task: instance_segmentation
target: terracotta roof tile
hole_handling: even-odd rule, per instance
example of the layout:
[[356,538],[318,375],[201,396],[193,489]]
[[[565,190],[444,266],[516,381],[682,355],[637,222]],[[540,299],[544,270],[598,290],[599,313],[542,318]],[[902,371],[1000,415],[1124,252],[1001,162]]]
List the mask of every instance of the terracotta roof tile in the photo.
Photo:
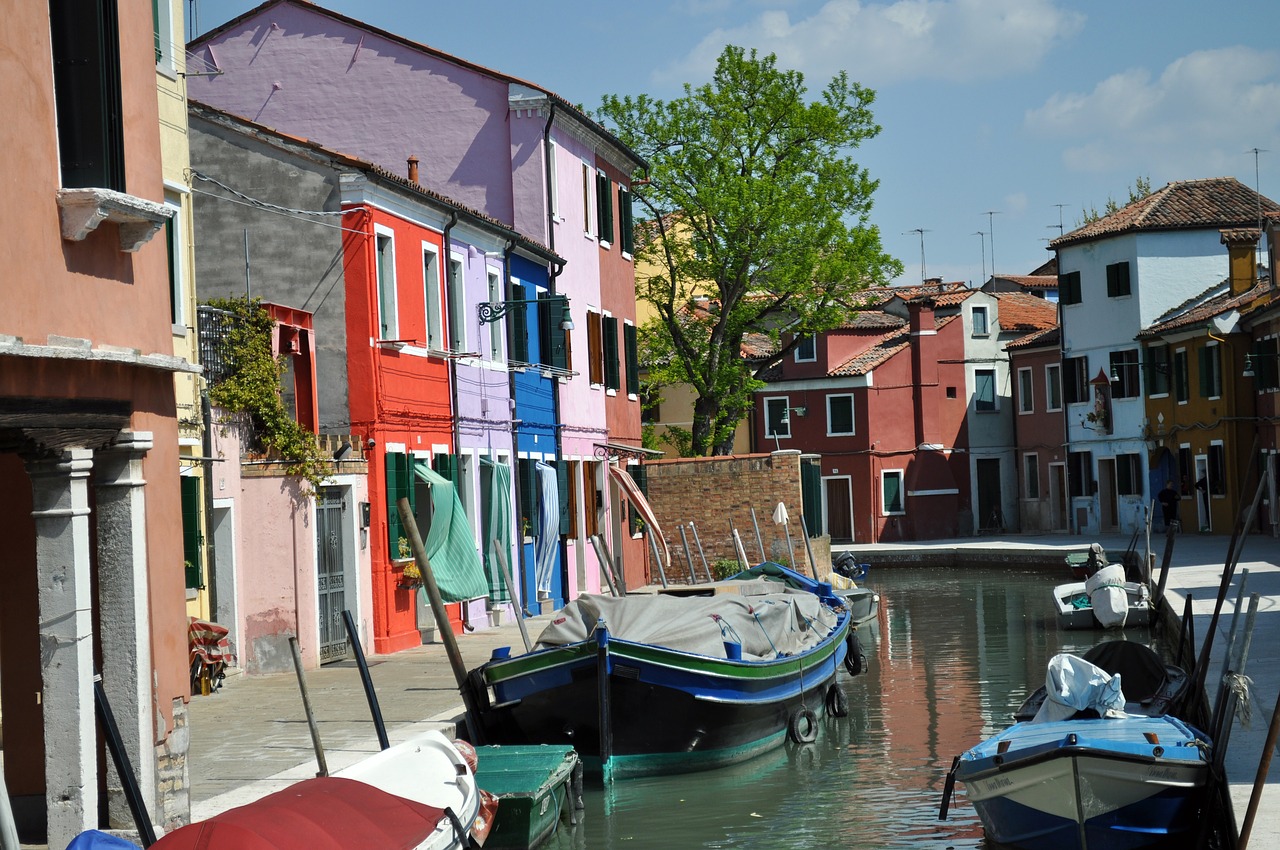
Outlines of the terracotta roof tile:
[[1058,285],[1058,279],[1056,275],[994,275],[992,279],[1010,281],[1025,289],[1056,289]]
[[[872,347],[828,371],[828,376],[841,377],[864,375],[883,363],[902,350],[910,346],[910,327],[905,325],[886,334]],[[935,328],[941,328],[947,324],[958,319],[957,315],[935,318]]]
[[1001,292],[992,294],[998,301],[999,306],[998,323],[1003,331],[1026,331],[1042,329],[1056,326],[1058,322],[1057,305],[1037,296],[1022,292]]
[[1006,350],[1013,350],[1060,345],[1060,327],[1054,326],[1029,333],[1015,340],[1008,342],[1005,346]]
[[1136,339],[1148,339],[1158,337],[1168,333],[1206,323],[1213,318],[1229,311],[1248,307],[1260,300],[1269,300],[1275,293],[1269,276],[1263,276],[1254,287],[1237,295],[1230,293],[1230,280],[1224,280],[1168,311],[1154,323],[1138,333]]
[[[1234,178],[1225,177],[1173,182],[1143,198],[1060,237],[1049,244],[1054,249],[1127,232],[1184,229],[1246,227],[1257,222],[1259,211],[1259,195]],[[1266,197],[1261,197],[1261,212],[1280,210],[1280,206]]]

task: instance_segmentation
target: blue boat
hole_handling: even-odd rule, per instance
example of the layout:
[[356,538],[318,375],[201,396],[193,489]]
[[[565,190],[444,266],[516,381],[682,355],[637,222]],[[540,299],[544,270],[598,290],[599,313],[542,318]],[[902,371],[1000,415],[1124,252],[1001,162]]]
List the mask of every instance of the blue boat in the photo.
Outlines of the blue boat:
[[1018,723],[964,753],[957,760],[948,779],[964,783],[968,798],[980,817],[989,840],[1016,847],[1043,850],[1131,850],[1195,834],[1209,774],[1210,744],[1203,733],[1169,713],[1134,713],[1129,710],[1145,705],[1142,699],[1127,700],[1122,690],[1123,676],[1113,676],[1081,658],[1061,654],[1052,658],[1046,684],[1047,697],[1032,719]]
[[529,654],[492,660],[470,674],[468,688],[475,727],[486,744],[568,744],[578,752],[587,771],[610,779],[711,769],[741,761],[791,740],[812,742],[822,715],[846,713],[847,701],[835,678],[852,645],[849,610],[829,586],[771,564],[766,572],[709,585],[701,596],[638,593],[622,598],[588,595],[577,598],[558,613]]

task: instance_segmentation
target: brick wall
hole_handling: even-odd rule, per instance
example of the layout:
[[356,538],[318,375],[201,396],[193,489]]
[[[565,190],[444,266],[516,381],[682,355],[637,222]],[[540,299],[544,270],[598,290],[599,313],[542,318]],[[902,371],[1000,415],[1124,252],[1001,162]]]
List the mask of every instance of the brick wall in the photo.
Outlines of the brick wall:
[[[749,563],[759,562],[759,552],[750,510],[754,507],[767,559],[790,563],[786,532],[773,522],[772,515],[779,501],[786,503],[798,570],[810,573],[801,522],[802,500],[799,451],[783,451],[775,453],[651,461],[646,463],[648,499],[667,538],[674,564],[666,569],[669,581],[688,581],[688,573],[679,526],[694,522],[708,562],[735,558],[729,524],[739,531]],[[829,571],[830,547],[824,537],[812,540],[820,574]],[[693,535],[686,527],[692,557],[701,580],[701,562]]]

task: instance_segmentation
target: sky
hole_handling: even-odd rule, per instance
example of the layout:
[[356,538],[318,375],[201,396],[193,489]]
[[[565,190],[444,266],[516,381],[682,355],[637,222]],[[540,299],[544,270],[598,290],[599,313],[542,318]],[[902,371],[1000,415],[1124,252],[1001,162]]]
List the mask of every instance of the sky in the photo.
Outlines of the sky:
[[[1123,205],[1139,178],[1157,189],[1172,181],[1230,176],[1280,201],[1280,3],[1188,0],[646,0],[642,2],[551,0],[320,0],[323,6],[446,52],[537,84],[591,111],[605,94],[647,94],[665,101],[709,80],[721,49],[728,43],[776,54],[780,66],[801,71],[815,97],[839,70],[877,94],[872,110],[882,132],[850,153],[879,182],[869,222],[880,229],[883,248],[905,266],[897,284],[935,277],[978,285],[994,272],[1025,275],[1051,257],[1047,241],[1082,224],[1085,210],[1103,210],[1109,198]],[[188,31],[205,32],[259,5],[251,0],[187,0]]]

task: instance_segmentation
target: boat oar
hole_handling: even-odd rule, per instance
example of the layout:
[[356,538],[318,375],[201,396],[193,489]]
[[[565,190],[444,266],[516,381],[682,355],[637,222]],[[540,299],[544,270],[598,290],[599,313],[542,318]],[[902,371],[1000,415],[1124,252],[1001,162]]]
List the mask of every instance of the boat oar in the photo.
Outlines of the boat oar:
[[945,778],[943,792],[941,800],[938,820],[945,821],[948,816],[951,798],[954,790],[955,780],[955,776],[960,760],[960,756],[955,756]]
[[353,649],[367,701],[369,706],[381,750],[389,749],[390,745],[380,707],[370,674],[369,669],[355,626],[353,617],[349,609],[344,609],[342,613],[344,626]]

